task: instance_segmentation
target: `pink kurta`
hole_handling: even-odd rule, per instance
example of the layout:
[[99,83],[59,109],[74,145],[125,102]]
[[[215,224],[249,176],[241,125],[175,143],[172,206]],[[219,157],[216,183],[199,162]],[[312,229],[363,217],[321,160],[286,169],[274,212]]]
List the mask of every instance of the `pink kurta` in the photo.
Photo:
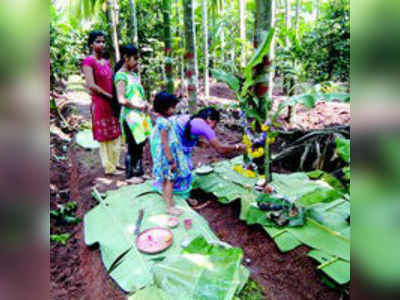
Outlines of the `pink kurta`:
[[[121,135],[121,130],[119,121],[119,117],[114,116],[112,109],[108,101],[98,94],[94,92],[91,93],[92,99],[91,109],[92,119],[93,136],[96,141],[103,142],[113,140],[117,138]],[[105,60],[104,66],[93,57],[89,56],[82,61],[82,66],[90,66],[93,71],[95,83],[105,91],[112,94],[113,91],[112,72],[109,61]]]

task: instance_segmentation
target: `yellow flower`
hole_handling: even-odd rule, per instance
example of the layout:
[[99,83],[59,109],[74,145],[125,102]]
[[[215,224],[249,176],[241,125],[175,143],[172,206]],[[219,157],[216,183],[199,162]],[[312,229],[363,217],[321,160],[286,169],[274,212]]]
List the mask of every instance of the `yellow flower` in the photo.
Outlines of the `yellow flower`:
[[243,175],[250,178],[254,178],[256,177],[256,173],[255,172],[250,170],[246,170]]
[[254,151],[253,152],[249,152],[249,155],[253,158],[258,158],[264,155],[264,149],[261,147],[258,148]]
[[234,165],[233,168],[233,170],[241,174],[244,172],[242,171],[244,171],[242,166],[238,165]]
[[243,140],[242,138],[243,144],[244,144],[248,146],[249,147],[251,147],[251,142],[247,135],[243,135]]
[[269,126],[265,124],[264,123],[261,127],[261,130],[265,132],[269,130]]
[[267,140],[268,145],[269,144],[273,144],[275,141],[275,137],[268,137]]

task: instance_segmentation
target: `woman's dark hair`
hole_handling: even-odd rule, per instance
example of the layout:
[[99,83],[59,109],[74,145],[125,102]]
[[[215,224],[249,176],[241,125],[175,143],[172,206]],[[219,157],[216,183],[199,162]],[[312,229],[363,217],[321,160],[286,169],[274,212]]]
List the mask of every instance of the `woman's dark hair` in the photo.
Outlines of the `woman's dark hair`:
[[96,39],[97,37],[101,36],[105,37],[105,36],[104,32],[97,30],[90,32],[89,35],[88,42],[88,46],[90,47]]
[[191,140],[191,121],[196,118],[200,118],[204,120],[208,120],[206,119],[212,120],[218,122],[220,121],[220,113],[213,107],[207,107],[203,109],[202,109],[196,114],[192,116],[186,124],[185,127],[184,133],[185,137],[187,140]]
[[153,106],[154,111],[164,116],[170,107],[173,107],[177,105],[179,101],[177,97],[176,96],[165,91],[164,91],[157,94],[154,101]]
[[122,67],[124,63],[125,57],[133,57],[131,56],[138,57],[139,55],[139,51],[135,46],[128,44],[130,45],[128,45],[121,47],[120,51],[121,55],[121,59],[117,62],[114,68],[114,73],[117,73]]

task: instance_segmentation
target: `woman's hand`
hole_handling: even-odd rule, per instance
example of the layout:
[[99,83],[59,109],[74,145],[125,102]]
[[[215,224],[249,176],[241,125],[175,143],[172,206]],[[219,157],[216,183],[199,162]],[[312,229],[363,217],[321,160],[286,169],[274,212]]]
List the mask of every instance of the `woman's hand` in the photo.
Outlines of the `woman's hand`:
[[243,144],[237,144],[238,146],[238,150],[241,152],[246,152],[247,150],[247,146]]
[[113,99],[113,95],[109,93],[103,93],[103,98],[105,98],[107,100],[112,100]]

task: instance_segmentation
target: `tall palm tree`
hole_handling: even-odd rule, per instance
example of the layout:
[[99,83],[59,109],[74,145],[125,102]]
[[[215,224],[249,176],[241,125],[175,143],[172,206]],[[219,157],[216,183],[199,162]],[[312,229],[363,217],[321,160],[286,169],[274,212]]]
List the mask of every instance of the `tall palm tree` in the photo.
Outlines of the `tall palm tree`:
[[130,4],[131,12],[132,33],[133,41],[134,45],[137,45],[138,43],[138,34],[136,9],[136,4],[135,0],[129,0]]
[[209,95],[209,71],[208,67],[209,63],[208,50],[208,25],[207,4],[207,0],[202,0],[202,15],[203,35],[204,67],[204,84],[205,96],[208,97]]
[[[246,11],[245,3],[246,5],[245,0],[239,0],[239,8],[240,28],[240,40],[243,41],[246,39],[246,22],[245,9]],[[242,68],[244,68],[246,63],[246,51],[241,51],[240,58],[240,63]]]
[[184,8],[184,18],[185,40],[185,50],[186,72],[186,76],[188,80],[189,106],[189,110],[192,114],[196,109],[197,81],[197,77],[195,69],[195,52],[196,48],[195,41],[194,15],[193,0],[183,0]]
[[164,39],[165,65],[165,69],[167,84],[166,83],[168,93],[173,93],[174,89],[173,75],[172,58],[171,54],[172,50],[171,43],[171,26],[170,22],[171,6],[171,0],[163,0],[163,8],[164,30]]

